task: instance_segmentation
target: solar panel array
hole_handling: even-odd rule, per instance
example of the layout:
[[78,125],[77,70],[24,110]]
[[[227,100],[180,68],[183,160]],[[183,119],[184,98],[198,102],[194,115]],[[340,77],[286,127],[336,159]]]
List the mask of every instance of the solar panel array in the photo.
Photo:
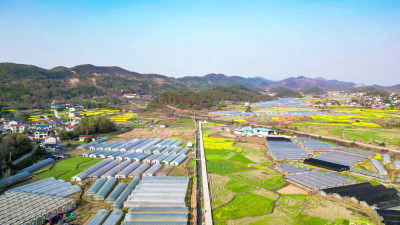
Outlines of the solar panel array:
[[318,116],[324,115],[329,116],[341,116],[352,115],[356,115],[353,113],[334,113],[336,112],[331,113],[327,112],[311,111],[267,111],[265,112],[267,116]]
[[307,167],[301,167],[289,164],[279,164],[275,165],[275,168],[280,171],[287,174],[307,171],[311,170]]
[[322,153],[315,157],[313,158],[321,160],[347,166],[352,166],[361,161],[365,160],[365,157],[348,153],[337,151],[332,151],[330,152]]
[[329,196],[334,196],[340,198],[349,198],[359,203],[370,207],[376,209],[376,213],[384,224],[397,224],[400,220],[400,211],[396,210],[387,210],[391,207],[395,207],[400,205],[400,196],[398,195],[398,191],[394,188],[388,188],[383,185],[377,185],[373,186],[369,183],[361,183],[357,184],[351,185],[335,188],[331,188],[320,190],[321,194]]
[[268,146],[268,154],[269,154],[276,160],[299,160],[307,158],[310,154],[308,151],[300,147],[296,144],[289,140],[290,141],[272,141],[268,140],[266,145]]
[[312,139],[304,137],[296,137],[295,140],[301,143],[299,144],[302,145],[307,149],[313,152],[326,152],[330,151],[334,149],[334,146],[331,145],[326,143],[323,143],[319,141]]
[[355,149],[351,148],[349,148],[341,146],[335,146],[335,150],[337,150],[353,154],[355,154],[363,156],[367,158],[367,157],[371,157],[375,155],[376,154],[372,152],[368,152]]
[[376,173],[371,172],[363,170],[356,169],[354,168],[350,168],[350,172],[351,172],[359,174],[373,178],[376,178],[382,180],[389,180],[389,177],[385,175],[383,175]]
[[352,184],[357,182],[350,178],[331,172],[323,173],[319,171],[315,170],[297,173],[293,173],[286,175],[286,179],[292,182],[309,189],[314,190],[318,190],[326,188],[342,186],[348,184]]
[[178,177],[167,176],[163,177],[144,177],[132,192],[124,204],[124,207],[130,207],[128,212],[125,217],[123,224],[187,224],[188,220],[188,214],[189,210],[186,206],[185,200],[189,181],[189,177]]

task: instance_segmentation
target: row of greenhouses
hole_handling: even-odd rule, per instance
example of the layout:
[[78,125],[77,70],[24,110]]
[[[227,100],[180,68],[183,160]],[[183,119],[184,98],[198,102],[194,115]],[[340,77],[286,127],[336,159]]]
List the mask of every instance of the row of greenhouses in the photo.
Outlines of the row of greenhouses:
[[186,206],[185,200],[189,181],[189,177],[183,177],[164,176],[160,177],[144,177],[128,197],[124,203],[124,207],[129,207],[129,210],[121,224],[187,224],[188,220],[188,214],[189,210]]
[[[177,155],[157,154],[151,157],[152,160],[145,161],[141,163],[137,161],[132,162],[128,160],[127,161],[123,161],[119,159],[112,160],[111,158],[106,159],[99,163],[76,175],[71,178],[71,181],[81,181],[87,178],[96,179],[101,178],[109,178],[113,177],[120,178],[129,178],[140,176],[154,176],[164,167],[160,164],[171,165],[178,165],[184,162],[188,157],[184,155]],[[152,165],[145,162],[149,162],[153,163]]]
[[149,163],[160,163],[162,160],[156,160],[158,157],[165,156],[164,158],[171,156],[171,157],[175,156],[175,158],[179,157],[183,159],[187,159],[186,154],[191,150],[185,146],[185,148],[179,147],[174,148],[172,147],[168,147],[170,148],[160,152],[156,151],[150,152],[118,152],[103,150],[96,150],[81,154],[83,155],[81,156],[94,158],[111,159],[125,160],[132,161],[136,161],[140,162],[141,161]]
[[81,191],[81,188],[77,185],[71,185],[71,183],[63,181],[64,180],[56,180],[56,179],[52,177],[50,178],[45,179],[25,185],[21,186],[5,191],[5,195],[6,194],[13,192],[20,192],[38,194],[61,197],[65,197],[70,195]]
[[4,178],[0,180],[0,188],[5,188],[21,181],[26,179],[30,177],[30,173],[43,167],[54,162],[54,159],[50,158],[48,158],[46,159],[41,161],[37,163],[23,169],[19,172],[16,174],[9,177]]
[[94,144],[88,143],[77,148],[84,149],[97,150],[120,151],[128,151],[143,152],[147,149],[151,148],[156,149],[162,147],[180,147],[183,143],[182,141],[174,140],[169,138],[165,139],[157,138],[136,138],[129,141],[117,141],[103,142]]
[[65,183],[63,184],[59,181],[52,178],[47,179],[32,183],[8,190],[4,194],[0,196],[0,224],[4,225],[13,224],[44,224],[46,218],[51,216],[58,212],[67,213],[76,207],[76,203],[74,199],[66,198],[64,197],[80,191],[80,188],[76,186],[72,186]]

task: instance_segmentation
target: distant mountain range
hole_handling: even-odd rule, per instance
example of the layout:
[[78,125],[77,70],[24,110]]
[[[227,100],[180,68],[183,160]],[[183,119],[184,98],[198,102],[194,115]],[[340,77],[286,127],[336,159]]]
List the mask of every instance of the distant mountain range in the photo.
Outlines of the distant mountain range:
[[[12,63],[0,63],[0,102],[17,100],[23,97],[25,101],[36,100],[34,96],[40,96],[41,99],[58,98],[65,99],[72,99],[76,97],[82,97],[108,95],[112,95],[119,96],[123,93],[157,94],[167,91],[183,91],[192,90],[196,91],[218,86],[226,86],[236,84],[240,84],[244,86],[260,90],[264,90],[281,86],[295,90],[307,89],[316,87],[325,91],[346,91],[363,85],[350,82],[346,82],[334,80],[327,80],[323,78],[291,77],[279,81],[275,81],[259,77],[249,78],[238,76],[227,76],[223,74],[208,74],[204,76],[188,76],[180,78],[175,78],[157,74],[143,74],[126,70],[119,67],[108,67],[96,66],[88,64],[75,66],[70,68],[60,66],[49,70],[31,65],[18,64]],[[400,85],[388,87],[375,85],[374,87],[391,91],[400,91]]]

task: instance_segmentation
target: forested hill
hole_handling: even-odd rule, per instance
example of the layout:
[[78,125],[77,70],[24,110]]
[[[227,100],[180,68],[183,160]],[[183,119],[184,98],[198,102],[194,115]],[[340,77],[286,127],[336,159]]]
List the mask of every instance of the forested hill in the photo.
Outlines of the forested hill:
[[262,95],[257,91],[253,89],[250,89],[240,85],[230,85],[232,86],[217,87],[197,92],[190,91],[182,92],[164,92],[154,99],[147,105],[148,109],[158,108],[162,108],[168,106],[172,106],[181,109],[196,109],[211,108],[219,105],[221,101],[246,101],[251,102],[272,100],[272,97],[266,95]]
[[[294,90],[312,88],[317,87],[324,91],[331,90],[349,90],[356,85],[353,83],[343,82],[332,80],[314,79],[301,76],[289,78],[281,81],[273,81],[259,77],[249,78],[238,76],[227,76],[223,74],[210,74],[203,76],[188,76],[180,78],[176,78],[155,74],[143,74],[126,70],[119,67],[110,67],[96,66],[88,64],[68,68],[61,66],[50,69],[46,69],[31,65],[18,64],[12,63],[0,63],[0,105],[12,106],[14,108],[46,108],[53,99],[60,101],[76,101],[76,102],[96,96],[105,96],[116,104],[121,98],[122,94],[127,93],[132,93],[158,95],[164,92],[173,92],[198,91],[219,86],[227,86],[237,84],[250,88],[257,88],[263,90],[281,86]],[[391,90],[399,90],[399,86],[393,86]]]

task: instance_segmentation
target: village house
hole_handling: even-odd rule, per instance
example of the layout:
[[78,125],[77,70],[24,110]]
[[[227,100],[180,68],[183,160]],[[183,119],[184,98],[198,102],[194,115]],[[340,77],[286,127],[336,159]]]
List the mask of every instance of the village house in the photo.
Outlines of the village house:
[[11,132],[14,133],[21,133],[25,131],[25,127],[24,124],[12,124],[11,127]]
[[74,126],[73,125],[69,125],[66,127],[66,131],[69,132],[73,132],[74,130]]
[[83,141],[87,138],[90,138],[90,141],[94,141],[96,138],[95,139],[94,135],[80,135],[79,137],[79,141]]
[[40,140],[45,139],[48,135],[48,130],[46,129],[36,129],[34,133],[35,134],[35,138],[36,140]]

